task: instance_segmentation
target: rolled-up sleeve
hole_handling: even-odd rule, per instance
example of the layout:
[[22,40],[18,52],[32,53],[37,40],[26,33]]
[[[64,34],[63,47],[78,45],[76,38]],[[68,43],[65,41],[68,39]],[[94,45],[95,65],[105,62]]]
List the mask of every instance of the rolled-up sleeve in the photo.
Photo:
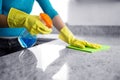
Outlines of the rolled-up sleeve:
[[2,14],[2,0],[0,0],[0,14]]
[[44,12],[49,15],[52,19],[57,15],[58,15],[57,11],[53,8],[49,0],[36,0],[39,4]]

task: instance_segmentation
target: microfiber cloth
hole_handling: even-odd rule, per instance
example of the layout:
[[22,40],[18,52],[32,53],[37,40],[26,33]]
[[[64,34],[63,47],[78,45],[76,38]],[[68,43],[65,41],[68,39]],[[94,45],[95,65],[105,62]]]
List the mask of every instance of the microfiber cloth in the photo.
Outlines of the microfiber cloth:
[[69,45],[66,47],[68,48],[81,51],[91,53],[100,51],[107,50],[111,47],[110,46],[104,45],[101,46],[103,47],[96,49],[88,47],[84,48],[84,49],[76,47]]

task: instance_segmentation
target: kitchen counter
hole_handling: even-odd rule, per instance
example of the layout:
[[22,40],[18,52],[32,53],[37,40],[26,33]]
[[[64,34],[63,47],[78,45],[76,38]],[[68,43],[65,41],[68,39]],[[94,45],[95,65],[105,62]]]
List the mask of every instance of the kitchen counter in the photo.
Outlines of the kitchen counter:
[[102,51],[94,53],[88,53],[70,49],[66,48],[66,45],[68,45],[57,38],[54,40],[51,39],[51,40],[42,44],[37,45],[33,47],[23,50],[15,52],[5,56],[0,57],[0,80],[120,80],[120,42],[119,44],[120,37],[98,37],[100,36],[89,37],[87,36],[81,37],[78,35],[76,35],[77,38],[82,39],[89,40],[89,41],[107,45],[111,46],[111,48],[110,49],[106,51]]

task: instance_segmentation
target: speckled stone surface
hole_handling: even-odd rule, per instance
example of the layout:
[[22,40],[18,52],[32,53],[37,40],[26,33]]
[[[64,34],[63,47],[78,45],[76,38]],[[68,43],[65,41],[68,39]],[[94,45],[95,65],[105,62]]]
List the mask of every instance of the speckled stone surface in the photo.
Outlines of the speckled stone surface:
[[[66,73],[67,75],[67,79],[62,79],[62,78],[59,80],[120,80],[120,57],[119,59],[120,55],[120,47],[119,38],[114,39],[112,38],[97,38],[89,37],[89,40],[87,36],[87,38],[84,38],[84,39],[92,41],[95,41],[102,44],[106,44],[112,47],[110,49],[106,51],[102,51],[94,53],[90,54],[92,53],[87,53],[74,50],[70,49],[64,49],[60,51],[61,57],[57,58],[60,59],[53,62],[55,63],[52,63],[51,67],[52,67],[54,71],[53,72],[57,70],[54,69],[58,69],[59,66],[60,71],[61,70],[59,65],[61,65],[61,67],[65,64],[67,65],[67,69]],[[56,74],[60,75],[59,72],[62,74],[65,73],[64,69],[62,72],[62,73],[58,70],[58,72]],[[52,74],[52,70],[51,73]]]
[[119,35],[115,36],[110,36],[104,35],[103,37],[101,36],[96,35],[92,36],[86,35],[84,36],[82,36],[80,34],[75,36],[80,39],[84,39],[89,41],[98,43],[108,45],[111,47],[110,49],[106,51],[102,51],[94,53],[88,53],[75,50],[69,49],[64,46],[68,45],[66,44],[60,40],[54,40],[50,42],[47,42],[44,44],[37,45],[29,49],[27,49],[20,51],[4,56],[0,57],[0,80],[120,80],[120,37]]

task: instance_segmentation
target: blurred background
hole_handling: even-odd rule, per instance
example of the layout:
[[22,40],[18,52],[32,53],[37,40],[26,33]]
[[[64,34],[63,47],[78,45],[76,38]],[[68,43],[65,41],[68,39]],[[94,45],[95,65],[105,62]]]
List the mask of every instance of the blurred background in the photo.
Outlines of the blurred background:
[[[120,0],[63,0],[65,1],[59,0],[50,0],[53,6],[58,12],[65,23],[67,23],[71,25],[120,25]],[[31,14],[38,14],[42,11],[37,2],[35,2],[34,5],[33,10]]]

